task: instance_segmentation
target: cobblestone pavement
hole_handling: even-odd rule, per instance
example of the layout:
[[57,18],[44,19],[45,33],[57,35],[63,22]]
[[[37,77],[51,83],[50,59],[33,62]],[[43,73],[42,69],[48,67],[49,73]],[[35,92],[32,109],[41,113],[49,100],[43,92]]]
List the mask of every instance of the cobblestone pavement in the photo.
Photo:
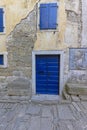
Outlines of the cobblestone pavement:
[[0,103],[0,130],[87,130],[87,102],[73,102],[71,103],[61,103],[53,105],[38,104],[32,103]]

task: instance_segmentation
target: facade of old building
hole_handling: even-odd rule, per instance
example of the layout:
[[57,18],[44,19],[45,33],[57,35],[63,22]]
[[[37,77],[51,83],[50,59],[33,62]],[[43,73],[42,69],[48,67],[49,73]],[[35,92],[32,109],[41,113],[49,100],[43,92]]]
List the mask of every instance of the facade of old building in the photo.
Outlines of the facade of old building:
[[61,95],[64,87],[67,82],[74,83],[87,83],[87,47],[86,42],[87,44],[87,38],[86,34],[87,26],[86,22],[87,18],[86,14],[87,10],[86,6],[87,4],[86,0],[28,0],[23,0],[19,1],[17,0],[13,1],[13,0],[4,1],[0,0],[0,58],[0,88],[2,92],[3,89],[7,89],[7,95],[22,95],[24,96],[29,95],[30,97],[33,95],[57,95],[55,96]]

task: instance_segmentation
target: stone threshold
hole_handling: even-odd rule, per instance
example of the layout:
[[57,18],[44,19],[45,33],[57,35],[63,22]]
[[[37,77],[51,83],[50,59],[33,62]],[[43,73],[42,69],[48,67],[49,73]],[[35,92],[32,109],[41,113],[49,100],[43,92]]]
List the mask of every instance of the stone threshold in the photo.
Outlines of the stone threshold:
[[40,104],[49,104],[47,105],[56,104],[67,103],[71,103],[71,101],[67,100],[65,100],[61,97],[63,96],[56,95],[58,96],[50,95],[33,95],[31,99],[31,103],[32,102]]

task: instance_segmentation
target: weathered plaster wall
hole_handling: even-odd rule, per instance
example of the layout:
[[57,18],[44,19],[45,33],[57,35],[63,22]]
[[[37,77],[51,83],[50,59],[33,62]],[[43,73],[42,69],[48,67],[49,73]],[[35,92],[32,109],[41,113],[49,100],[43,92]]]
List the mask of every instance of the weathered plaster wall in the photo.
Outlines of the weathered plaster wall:
[[47,0],[42,0],[38,3],[42,3],[45,2],[43,3],[54,2],[59,2],[58,13],[58,17],[57,15],[58,19],[58,30],[54,31],[50,30],[49,32],[49,30],[43,31],[38,30],[37,33],[37,41],[35,43],[34,49],[37,50],[53,50],[62,49],[66,47],[66,45],[64,43],[64,35],[66,27],[66,20],[65,5],[65,0],[59,0],[61,1],[57,0],[53,0],[45,1]]
[[[76,46],[76,44],[78,41],[78,36],[76,36],[78,30],[78,26],[75,22],[75,24],[68,21],[67,20],[67,16],[66,9],[68,12],[72,12],[78,15],[79,11],[79,0],[75,2],[76,1],[71,2],[67,0],[50,0],[48,1],[42,0],[39,2],[59,2],[59,11],[58,16],[59,22],[58,29],[57,33],[56,31],[54,36],[54,34],[51,30],[51,32],[45,32],[47,33],[41,32],[43,33],[37,32],[37,40],[35,44],[35,49],[39,50],[39,49],[49,49],[49,45],[53,45],[53,49],[59,49],[66,48],[67,46],[67,41],[70,44],[72,44],[72,41]],[[5,42],[6,38],[18,23],[20,23],[21,19],[25,18],[28,14],[33,8],[37,1],[35,0],[23,0],[19,1],[15,0],[16,1],[8,0],[10,1],[3,0],[5,1],[0,1],[0,5],[4,7],[5,7],[6,28],[6,34],[2,36],[1,34],[2,41],[1,45],[2,50],[6,50]],[[68,34],[70,34],[72,38],[71,40],[67,40]],[[48,44],[48,45],[46,44],[45,48],[43,47],[43,43],[45,43],[47,42]],[[51,38],[53,38],[51,42],[48,37],[49,37],[52,36]],[[44,37],[46,34],[45,42],[44,41]],[[64,35],[65,37],[65,43],[64,40]],[[72,31],[74,26],[74,31]],[[47,41],[46,40],[47,38]]]
[[[69,79],[70,80],[75,78],[72,78],[74,71],[78,78],[78,76],[81,71],[82,70],[70,70],[69,66],[70,62],[69,57],[69,48],[76,48],[81,47],[81,42],[82,23],[81,19],[82,15],[82,8],[81,10],[82,5],[81,0],[54,0],[38,0],[40,1],[32,0],[20,0],[22,1],[14,0],[16,1],[10,0],[8,1],[4,0],[3,2],[0,0],[0,5],[5,7],[6,13],[5,15],[6,19],[6,34],[1,35],[0,37],[2,38],[1,49],[0,51],[8,51],[8,68],[4,69],[0,69],[0,72],[1,76],[5,76],[7,77],[7,81],[9,81],[8,77],[13,75],[18,76],[22,75],[22,77],[27,77],[31,79],[31,71],[32,67],[31,54],[32,50],[60,50],[64,51],[64,84]],[[37,4],[40,3],[45,3],[48,2],[59,2],[58,15],[58,29],[54,31],[50,30],[40,31],[37,27],[38,12],[38,8]],[[83,24],[83,35],[85,27]]]

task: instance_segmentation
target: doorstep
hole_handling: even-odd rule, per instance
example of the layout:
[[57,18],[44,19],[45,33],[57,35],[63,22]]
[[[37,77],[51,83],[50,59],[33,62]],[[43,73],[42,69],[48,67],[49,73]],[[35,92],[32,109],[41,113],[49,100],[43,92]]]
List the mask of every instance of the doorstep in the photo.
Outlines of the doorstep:
[[70,103],[70,101],[65,100],[61,97],[63,96],[57,95],[58,96],[52,95],[33,95],[31,99],[31,101],[35,103],[46,104],[51,105],[52,104],[65,103]]

